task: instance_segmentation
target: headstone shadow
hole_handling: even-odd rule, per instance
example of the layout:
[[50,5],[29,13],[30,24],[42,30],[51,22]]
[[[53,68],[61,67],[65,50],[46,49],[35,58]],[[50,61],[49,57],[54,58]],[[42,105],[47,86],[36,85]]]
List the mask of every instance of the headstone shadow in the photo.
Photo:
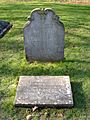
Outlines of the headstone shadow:
[[82,82],[71,82],[72,89],[74,102],[74,108],[83,109],[81,108],[86,108],[86,98],[83,91],[82,86]]
[[75,59],[67,59],[69,60],[64,59],[64,62],[70,62],[74,63],[75,62],[82,63],[86,63],[86,64],[90,63],[90,61],[83,60]]

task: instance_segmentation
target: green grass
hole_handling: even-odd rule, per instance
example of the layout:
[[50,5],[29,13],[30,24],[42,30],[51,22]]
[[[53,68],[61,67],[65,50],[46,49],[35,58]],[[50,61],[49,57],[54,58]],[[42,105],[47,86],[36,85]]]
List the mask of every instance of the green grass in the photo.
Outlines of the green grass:
[[[2,19],[7,20],[13,24],[12,28],[0,41],[0,80],[0,120],[25,120],[26,115],[30,113],[33,117],[33,120],[39,120],[39,117],[40,113],[43,118],[42,120],[44,120],[49,117],[50,119],[48,120],[89,120],[90,118],[90,64],[90,15],[89,17],[90,6],[70,5],[64,5],[57,3],[34,3],[26,2],[28,3],[22,2],[23,3],[18,2],[9,4],[11,3],[5,2],[7,3],[0,3],[0,19]],[[47,63],[35,62],[31,64],[28,63],[25,58],[24,46],[23,33],[23,27],[27,20],[28,15],[30,15],[31,10],[37,7],[41,7],[40,8],[50,7],[54,9],[57,15],[59,15],[61,20],[64,24],[65,28],[65,58],[63,62]],[[22,75],[69,75],[71,79],[73,93],[74,99],[74,104],[75,102],[74,108],[70,109],[59,109],[51,108],[39,109],[35,112],[32,112],[32,110],[28,108],[29,109],[23,108],[15,108],[13,105],[14,100],[19,76],[21,76]]]

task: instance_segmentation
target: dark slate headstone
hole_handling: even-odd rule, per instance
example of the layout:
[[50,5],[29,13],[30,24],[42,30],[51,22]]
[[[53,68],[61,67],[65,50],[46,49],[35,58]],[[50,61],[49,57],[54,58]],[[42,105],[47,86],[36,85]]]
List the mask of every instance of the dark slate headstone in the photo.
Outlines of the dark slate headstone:
[[64,27],[63,23],[59,20],[59,18],[52,9],[46,9],[42,10],[40,9],[36,9],[32,11],[31,16],[32,17],[28,18],[29,21],[27,23],[24,28],[24,43],[26,56],[27,60],[31,62],[34,61],[46,61],[44,62],[51,61],[58,61],[63,60],[64,56],[64,36],[65,32],[64,31]]
[[12,26],[9,22],[0,20],[0,37],[1,39]]
[[40,107],[72,107],[73,105],[73,101],[71,88],[69,76],[20,76],[20,77],[17,89],[15,101],[15,106],[18,107],[31,107],[35,106]]

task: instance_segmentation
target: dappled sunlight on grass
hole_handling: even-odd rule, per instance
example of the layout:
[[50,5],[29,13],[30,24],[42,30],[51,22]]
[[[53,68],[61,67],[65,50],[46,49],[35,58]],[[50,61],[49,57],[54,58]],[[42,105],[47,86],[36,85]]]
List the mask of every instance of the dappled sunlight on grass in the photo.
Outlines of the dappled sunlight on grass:
[[[38,117],[40,112],[41,113],[45,116],[49,113],[51,117],[51,119],[56,116],[58,117],[57,120],[60,118],[60,119],[71,120],[75,119],[79,120],[80,116],[82,120],[87,119],[87,117],[86,112],[89,111],[87,106],[89,101],[87,97],[89,90],[90,69],[90,38],[89,40],[90,32],[90,15],[89,17],[90,6],[70,5],[66,5],[55,3],[31,3],[29,4],[24,2],[24,3],[17,2],[15,3],[4,3],[0,4],[0,19],[3,19],[8,21],[12,23],[13,25],[12,29],[1,39],[0,40],[0,55],[1,59],[0,70],[1,79],[0,86],[0,94],[1,104],[0,102],[1,110],[1,120],[7,119],[20,120],[24,120],[27,113],[28,112],[34,116],[35,120],[37,120],[37,115]],[[42,8],[49,7],[53,8],[58,15],[59,15],[61,20],[64,24],[65,28],[65,51],[64,60],[60,62],[45,62],[47,63],[42,62],[38,62],[36,61],[32,63],[31,64],[26,61],[24,48],[23,29],[24,26],[27,21],[27,17],[30,15],[31,10],[38,7]],[[63,75],[69,75],[71,79],[72,86],[74,97],[75,106],[71,109],[40,109],[33,113],[30,109],[20,109],[14,108],[13,103],[18,82],[19,76],[21,76],[22,75],[58,75],[56,76]]]

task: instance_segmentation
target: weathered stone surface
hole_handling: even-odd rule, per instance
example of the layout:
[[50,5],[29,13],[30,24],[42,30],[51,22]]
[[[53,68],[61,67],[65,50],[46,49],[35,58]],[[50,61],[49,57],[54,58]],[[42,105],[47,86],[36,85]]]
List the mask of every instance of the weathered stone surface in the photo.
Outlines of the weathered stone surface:
[[63,60],[64,56],[64,26],[62,22],[60,21],[58,16],[50,9],[41,10],[39,9],[34,9],[36,10],[32,11],[31,16],[32,17],[28,18],[29,20],[24,28],[24,43],[26,56],[27,60],[31,62],[35,60],[40,61],[58,61]]
[[16,96],[15,101],[15,106],[24,107],[31,107],[35,106],[40,107],[46,107],[44,106],[51,107],[72,107],[73,105],[73,101],[71,88],[69,76],[21,76],[19,80],[19,84],[18,84]]
[[5,34],[12,26],[9,22],[0,20],[0,38],[2,38]]

